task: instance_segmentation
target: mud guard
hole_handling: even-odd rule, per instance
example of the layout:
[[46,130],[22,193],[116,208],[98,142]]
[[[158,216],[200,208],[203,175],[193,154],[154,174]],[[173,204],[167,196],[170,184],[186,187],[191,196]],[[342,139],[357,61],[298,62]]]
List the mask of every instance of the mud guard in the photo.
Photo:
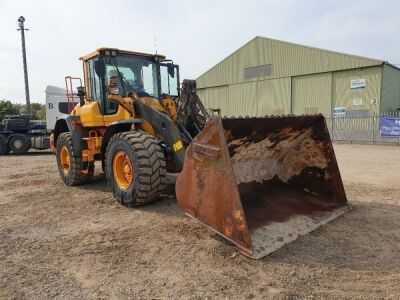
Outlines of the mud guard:
[[148,121],[163,138],[167,145],[171,147],[171,154],[175,164],[178,170],[182,170],[185,154],[185,148],[181,140],[181,134],[175,123],[173,121],[169,116],[162,113],[148,105],[140,101],[134,101],[133,105],[136,113],[142,118]]
[[80,116],[63,115],[58,118],[55,125],[54,132],[54,145],[56,145],[58,137],[62,132],[67,132],[67,131],[71,132],[73,144],[74,152],[80,156],[82,152],[82,138],[88,136],[88,129],[76,123],[80,121]]

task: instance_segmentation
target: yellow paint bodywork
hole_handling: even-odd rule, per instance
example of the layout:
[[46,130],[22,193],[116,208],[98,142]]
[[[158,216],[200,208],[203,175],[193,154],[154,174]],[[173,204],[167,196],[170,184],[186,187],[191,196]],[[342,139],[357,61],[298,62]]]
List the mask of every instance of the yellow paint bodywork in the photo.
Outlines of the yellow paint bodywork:
[[[162,102],[162,105],[157,99],[150,97],[142,97],[137,100],[133,100],[129,97],[123,98],[118,95],[110,95],[108,100],[119,103],[117,111],[115,114],[107,115],[103,115],[100,110],[99,103],[95,101],[86,101],[82,107],[78,103],[70,114],[80,116],[80,122],[82,126],[87,128],[94,127],[108,127],[111,123],[122,120],[130,119],[135,117],[135,113],[132,105],[133,101],[140,101],[161,112],[166,112],[171,115],[170,111],[165,109],[167,101]],[[162,137],[154,128],[149,121],[142,119],[142,122],[139,126],[140,129],[162,140]],[[166,98],[162,100],[168,99]]]
[[151,123],[146,120],[142,120],[142,122],[139,126],[140,129],[152,135],[152,136],[156,136],[156,132],[154,128],[151,124]]
[[[143,97],[138,100],[159,111],[165,111],[163,106],[161,105],[159,101],[151,97]],[[140,125],[140,129],[160,139],[162,139],[161,135],[159,135],[151,124],[151,123],[146,120],[142,119],[142,123]]]
[[82,161],[93,161],[95,155],[100,153],[101,149],[102,141],[103,138],[100,136],[90,136],[86,138],[81,139],[85,141],[86,141],[88,147],[82,151]]
[[[80,116],[80,121],[83,127],[104,127],[108,126],[112,123],[118,121],[127,119],[132,118],[131,114],[120,105],[119,105],[116,113],[109,115],[103,115],[100,110],[99,103],[95,101],[86,101],[84,105],[81,108],[80,104],[77,104],[74,109],[71,113],[71,115],[75,115]],[[132,101],[129,97],[123,99],[124,103],[131,106]]]
[[129,116],[134,117],[135,113],[134,111],[133,104],[132,106],[133,101],[130,97],[122,98],[121,96],[117,95],[109,95],[108,97],[109,101],[112,101],[118,104],[123,107],[125,111],[129,112]]
[[154,108],[159,111],[165,111],[164,107],[161,105],[159,101],[154,98],[150,97],[142,97],[141,96],[140,101]]

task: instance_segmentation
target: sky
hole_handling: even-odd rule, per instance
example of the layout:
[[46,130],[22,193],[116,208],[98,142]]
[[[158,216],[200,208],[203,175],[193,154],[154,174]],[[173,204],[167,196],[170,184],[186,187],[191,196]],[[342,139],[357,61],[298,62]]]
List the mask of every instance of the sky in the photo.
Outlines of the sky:
[[230,0],[198,1],[182,0],[154,0],[150,1],[120,0],[67,0],[35,0],[0,0],[0,98],[20,103],[25,103],[25,96],[20,33],[17,20],[22,14],[25,18],[26,36],[27,57],[31,102],[45,103],[45,90],[47,85],[65,87],[64,77],[68,75],[83,77],[80,57],[100,47],[113,47],[142,52],[161,53],[180,65],[181,78],[196,78],[256,36],[262,36],[330,50],[385,60],[400,66],[400,1],[368,1],[274,0]]

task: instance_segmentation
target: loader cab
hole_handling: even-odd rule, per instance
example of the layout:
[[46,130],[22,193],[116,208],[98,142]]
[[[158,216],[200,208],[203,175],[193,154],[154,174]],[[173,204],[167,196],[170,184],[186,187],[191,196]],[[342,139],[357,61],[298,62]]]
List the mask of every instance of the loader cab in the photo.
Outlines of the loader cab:
[[[101,48],[86,56],[82,57],[85,77],[86,99],[90,101],[97,101],[102,115],[112,115],[117,113],[118,109],[118,104],[107,99],[110,94],[118,94],[122,97],[126,97],[134,92],[140,97],[150,97],[158,100],[166,94],[176,98],[179,94],[179,67],[169,60],[165,60],[165,56],[140,53],[109,48]],[[111,82],[116,83],[116,88],[111,91],[108,87]]]

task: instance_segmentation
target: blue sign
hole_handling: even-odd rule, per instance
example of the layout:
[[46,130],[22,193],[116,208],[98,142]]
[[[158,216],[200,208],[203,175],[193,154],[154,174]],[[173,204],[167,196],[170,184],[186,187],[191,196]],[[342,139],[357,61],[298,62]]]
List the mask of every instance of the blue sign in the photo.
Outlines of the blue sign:
[[380,122],[380,132],[382,137],[400,137],[400,118],[398,117],[381,117]]

